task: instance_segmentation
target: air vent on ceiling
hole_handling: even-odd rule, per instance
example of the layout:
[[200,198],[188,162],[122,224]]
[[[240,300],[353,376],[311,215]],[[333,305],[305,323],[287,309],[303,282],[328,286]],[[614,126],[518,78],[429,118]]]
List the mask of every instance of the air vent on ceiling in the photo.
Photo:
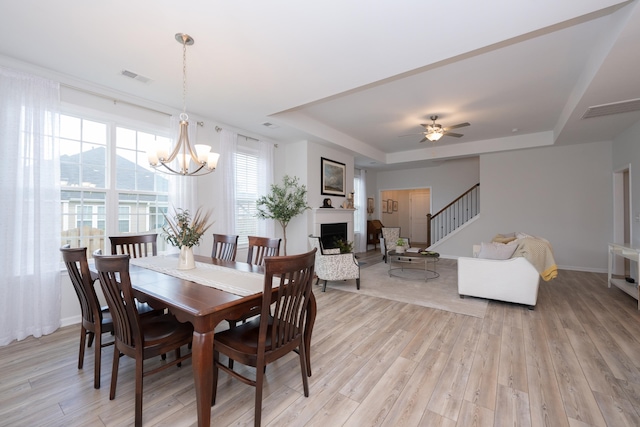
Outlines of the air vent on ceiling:
[[145,83],[147,83],[151,81],[151,79],[147,77],[145,77],[134,72],[127,70],[122,70],[121,73],[124,76]]
[[589,107],[583,115],[582,119],[597,117],[616,114],[636,111],[640,111],[640,99],[632,99],[634,100],[629,100],[595,106]]
[[279,128],[280,127],[276,125],[269,122],[264,122],[262,125],[267,127],[273,129]]

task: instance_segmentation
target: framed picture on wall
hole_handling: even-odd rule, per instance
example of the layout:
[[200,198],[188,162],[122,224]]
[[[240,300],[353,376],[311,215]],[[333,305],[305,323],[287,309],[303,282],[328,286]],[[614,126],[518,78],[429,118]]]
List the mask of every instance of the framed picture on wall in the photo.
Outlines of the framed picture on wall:
[[394,203],[392,199],[388,199],[387,202],[387,213],[393,213],[393,203]]
[[382,200],[381,205],[381,212],[383,213],[387,213],[387,200]]
[[398,211],[398,201],[393,201],[393,211],[396,212]]
[[346,195],[345,185],[346,181],[346,167],[344,163],[333,161],[325,158],[321,158],[321,194],[325,195],[344,196]]
[[367,201],[367,213],[369,214],[373,214],[374,212],[374,199],[372,198],[368,198]]

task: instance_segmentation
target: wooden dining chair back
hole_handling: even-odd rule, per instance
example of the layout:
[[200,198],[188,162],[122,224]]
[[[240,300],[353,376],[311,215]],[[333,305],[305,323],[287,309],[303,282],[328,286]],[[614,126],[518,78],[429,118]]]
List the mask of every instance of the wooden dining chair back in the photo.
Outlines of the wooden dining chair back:
[[214,239],[212,253],[211,257],[214,258],[229,261],[236,261],[238,235],[233,235],[213,234]]
[[264,258],[270,256],[278,256],[280,248],[281,240],[280,238],[270,238],[264,237],[248,236],[248,244],[247,263],[260,266],[264,265]]
[[153,256],[157,256],[157,233],[152,234],[119,236],[110,236],[111,248],[111,255],[127,254],[134,258]]
[[94,388],[100,389],[101,349],[106,346],[113,345],[113,341],[102,343],[102,333],[114,332],[114,327],[108,307],[101,307],[99,300],[94,287],[94,283],[98,276],[92,277],[87,260],[87,247],[71,248],[67,244],[60,249],[70,279],[79,300],[82,316],[78,365],[78,369],[82,369],[83,365],[86,339],[88,335],[87,347],[91,347],[95,338],[94,359]]
[[[169,313],[153,316],[141,316],[137,310],[129,272],[130,255],[120,255],[104,256],[96,255],[95,260],[95,265],[103,292],[107,300],[113,319],[115,334],[115,348],[113,360],[110,394],[110,401],[115,398],[120,355],[125,355],[134,359],[136,364],[135,375],[135,426],[142,426],[142,418],[143,377],[158,372],[174,365],[180,366],[181,362],[192,354],[181,356],[180,350],[181,346],[191,344],[193,329],[191,323],[180,323]],[[165,354],[174,350],[176,356],[174,360],[162,364],[146,372],[144,370],[144,360]]]
[[[275,361],[293,351],[298,352],[305,398],[309,396],[306,355],[304,340],[305,327],[312,290],[316,249],[307,253],[280,257],[266,257],[263,295],[260,316],[236,327],[216,333],[214,340],[214,352],[213,405],[216,397],[218,375],[220,369],[244,383],[255,387],[255,426],[259,426],[261,421],[262,393],[266,365]],[[220,354],[224,354],[230,359],[247,366],[255,367],[255,379],[249,378],[220,362]]]

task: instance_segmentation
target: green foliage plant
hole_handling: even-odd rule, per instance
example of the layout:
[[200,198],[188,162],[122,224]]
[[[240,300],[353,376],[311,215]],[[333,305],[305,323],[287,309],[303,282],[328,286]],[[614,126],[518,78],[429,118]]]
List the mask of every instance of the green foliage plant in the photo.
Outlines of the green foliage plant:
[[283,237],[284,255],[287,255],[287,240],[286,229],[291,219],[310,208],[307,204],[306,199],[307,190],[305,185],[300,185],[298,177],[292,177],[285,175],[282,180],[282,184],[272,184],[270,193],[257,199],[256,203],[257,209],[256,217],[263,219],[274,219],[281,225],[283,232]]
[[336,239],[335,242],[336,246],[340,249],[340,253],[342,254],[347,253],[353,253],[354,243],[343,239]]
[[208,222],[211,215],[210,211],[203,214],[201,209],[198,208],[192,220],[190,212],[179,208],[174,210],[174,217],[170,218],[163,213],[167,224],[163,227],[163,235],[166,241],[172,245],[179,248],[185,246],[190,248],[195,245],[199,245],[202,236],[212,224]]

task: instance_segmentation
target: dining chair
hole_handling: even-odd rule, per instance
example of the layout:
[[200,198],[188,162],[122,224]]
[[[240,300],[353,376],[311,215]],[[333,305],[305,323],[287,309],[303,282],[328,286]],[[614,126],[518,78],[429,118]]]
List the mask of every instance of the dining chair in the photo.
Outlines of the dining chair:
[[[265,377],[265,366],[285,356],[294,350],[298,352],[305,398],[309,396],[307,373],[306,352],[304,341],[304,333],[308,307],[312,292],[316,248],[304,254],[278,257],[265,257],[265,268],[264,285],[260,316],[236,327],[216,333],[214,339],[214,360],[212,404],[215,404],[219,369],[244,383],[255,387],[255,411],[254,426],[261,426],[262,394]],[[220,362],[220,354],[224,354],[228,358],[246,366],[255,367],[255,378],[250,378]]]
[[[270,238],[264,237],[248,236],[248,242],[247,263],[259,266],[263,266],[265,257],[270,256],[278,256],[281,239],[279,238]],[[238,322],[246,320],[257,315],[259,311],[259,307],[255,307],[236,319],[225,319],[228,321],[230,328],[234,328]],[[233,360],[229,360],[229,367],[233,369]]]
[[109,237],[111,244],[111,255],[124,254],[129,254],[133,258],[153,256],[157,256],[157,233],[152,234],[117,236],[111,236]]
[[[191,323],[179,323],[171,313],[154,316],[141,316],[136,308],[129,270],[130,255],[99,255],[95,257],[95,267],[98,273],[101,286],[107,300],[113,319],[115,334],[115,345],[113,361],[110,394],[110,401],[115,398],[120,355],[125,355],[134,359],[136,364],[135,373],[135,426],[142,426],[142,419],[143,377],[156,373],[174,365],[181,366],[181,362],[190,357],[191,353],[181,356],[180,349],[183,345],[188,345],[192,342],[193,328]],[[145,360],[167,353],[174,350],[176,356],[174,360],[167,362],[145,372],[144,367]]]
[[[91,347],[95,338],[94,359],[94,388],[100,389],[101,349],[112,344],[114,342],[102,343],[102,333],[110,333],[114,331],[114,325],[108,307],[101,307],[99,300],[94,287],[94,282],[97,277],[92,277],[87,260],[87,248],[70,248],[70,244],[60,248],[66,268],[80,304],[82,316],[78,365],[78,370],[83,368],[85,345]],[[88,344],[86,340],[88,334]]]
[[238,235],[233,235],[213,234],[214,241],[213,242],[212,254],[211,257],[223,260],[234,261],[236,260],[237,247]]
[[278,238],[270,238],[264,237],[248,236],[248,244],[247,263],[260,266],[264,265],[264,258],[268,256],[278,256],[281,242],[282,239]]

